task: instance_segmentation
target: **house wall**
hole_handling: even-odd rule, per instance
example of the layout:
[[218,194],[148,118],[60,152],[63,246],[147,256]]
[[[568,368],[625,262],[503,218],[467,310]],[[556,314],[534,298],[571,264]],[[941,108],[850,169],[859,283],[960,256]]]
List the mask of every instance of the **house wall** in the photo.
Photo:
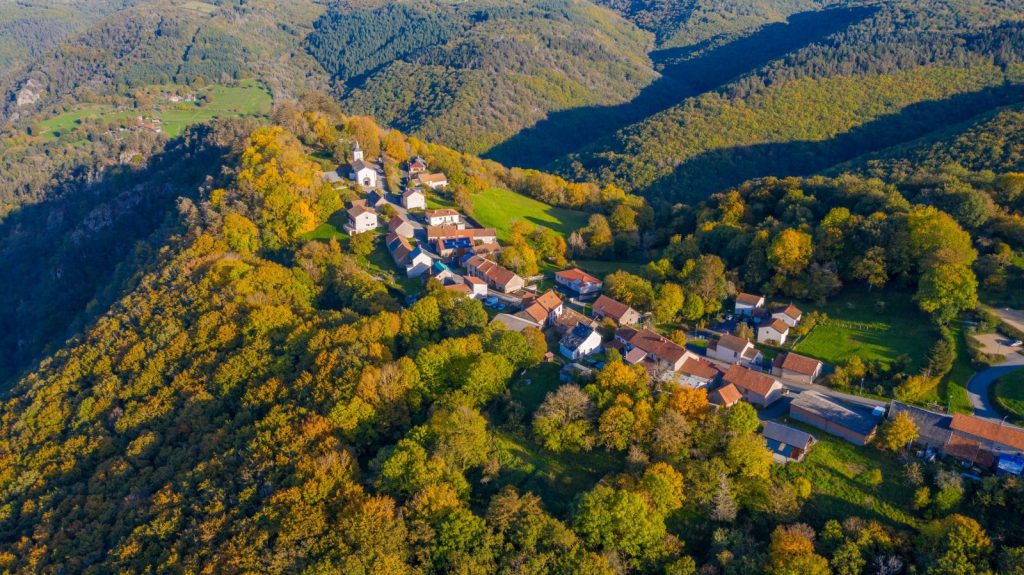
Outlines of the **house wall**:
[[758,342],[774,341],[781,345],[781,344],[785,343],[786,335],[780,333],[773,328],[767,327],[758,329]]
[[431,257],[421,254],[412,261],[409,264],[406,268],[407,277],[418,277],[428,272],[432,264]]
[[751,316],[756,307],[748,304],[736,303],[734,311],[738,314],[745,316]]
[[816,378],[816,375],[812,376],[777,367],[772,367],[772,374],[777,377],[792,381],[810,384],[812,384]]
[[718,360],[733,363],[739,363],[742,358],[740,355],[732,350],[719,346],[713,350],[709,348],[707,354],[711,357]]
[[414,194],[408,197],[403,197],[402,201],[403,205],[407,209],[425,209],[426,206],[424,198],[422,194]]
[[777,313],[772,315],[772,319],[779,319],[786,323],[790,328],[794,328],[798,323],[798,321],[783,313]]

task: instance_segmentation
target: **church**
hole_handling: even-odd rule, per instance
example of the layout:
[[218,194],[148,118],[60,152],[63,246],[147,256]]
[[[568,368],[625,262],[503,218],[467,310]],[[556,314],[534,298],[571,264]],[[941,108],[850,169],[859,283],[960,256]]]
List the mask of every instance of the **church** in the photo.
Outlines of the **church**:
[[365,161],[363,151],[357,141],[352,152],[352,157],[350,178],[356,181],[363,187],[374,189],[378,186],[379,168],[376,163]]

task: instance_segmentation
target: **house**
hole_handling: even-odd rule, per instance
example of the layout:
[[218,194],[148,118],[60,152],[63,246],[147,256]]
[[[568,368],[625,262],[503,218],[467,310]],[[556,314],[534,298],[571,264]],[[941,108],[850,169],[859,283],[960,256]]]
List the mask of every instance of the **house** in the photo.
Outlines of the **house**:
[[426,196],[421,190],[414,188],[405,191],[401,197],[401,205],[408,210],[421,209],[426,209]]
[[577,268],[559,271],[555,273],[555,281],[569,290],[583,296],[601,291],[603,284],[599,279]]
[[414,176],[418,174],[422,173],[426,171],[428,167],[427,162],[421,156],[416,156],[409,161],[408,172],[410,176]]
[[388,227],[389,233],[393,233],[403,237],[410,238],[414,236],[415,230],[411,222],[399,215],[396,215],[389,220]]
[[709,343],[707,354],[711,358],[730,363],[758,363],[761,359],[761,354],[751,342],[745,339],[729,334],[723,334],[719,340]]
[[433,242],[435,252],[441,257],[447,259],[455,259],[472,252],[473,243],[472,239],[465,237],[456,237],[454,238],[446,238]]
[[552,320],[552,325],[559,333],[564,334],[568,332],[580,323],[596,328],[598,324],[596,321],[568,307],[563,307],[562,312]]
[[480,278],[487,283],[487,287],[506,293],[510,293],[522,290],[525,286],[525,280],[517,274],[490,260],[474,255],[466,260],[465,267],[468,275]]
[[440,226],[429,226],[427,229],[427,242],[433,244],[443,239],[462,238],[468,238],[475,242],[487,244],[497,244],[497,234],[495,228],[466,228],[453,225],[442,225]]
[[941,450],[948,444],[952,433],[950,426],[952,419],[950,415],[908,405],[894,400],[890,405],[888,412],[888,419],[893,420],[901,413],[905,413],[914,423],[918,430],[918,437],[913,443],[926,447]]
[[383,193],[376,190],[373,190],[368,193],[364,199],[367,206],[377,209],[381,208],[389,203]]
[[823,363],[817,360],[791,352],[778,354],[773,362],[772,371],[773,375],[780,378],[803,383],[812,384],[821,374]]
[[419,277],[431,269],[433,259],[427,255],[418,247],[413,247],[406,238],[390,232],[386,238],[386,245],[394,261],[399,268],[404,270],[408,277]]
[[742,393],[731,383],[720,387],[709,393],[708,398],[711,404],[721,407],[731,407],[737,403],[742,399]]
[[509,330],[513,331],[520,332],[528,328],[540,329],[542,327],[526,318],[514,315],[503,313],[498,313],[491,322],[491,325],[500,325]]
[[763,421],[762,435],[765,439],[768,448],[773,454],[773,459],[780,463],[786,463],[792,461],[800,462],[816,441],[814,436],[803,431],[772,421]]
[[778,309],[772,312],[772,318],[783,321],[790,328],[796,327],[802,318],[802,311],[790,303],[786,307]]
[[433,190],[446,187],[448,185],[448,181],[446,177],[443,173],[429,173],[423,172],[415,175],[415,181],[420,185],[431,188]]
[[375,230],[378,225],[378,218],[376,212],[372,209],[364,205],[358,204],[346,210],[350,221],[342,227],[350,236]]
[[759,326],[757,332],[757,341],[760,343],[772,343],[778,345],[784,344],[789,334],[789,326],[781,320],[777,319],[773,319],[769,323]]
[[471,276],[464,276],[464,283],[470,287],[473,296],[486,297],[488,294],[488,288],[486,282],[478,278]]
[[872,440],[884,415],[884,407],[878,410],[851,403],[841,402],[816,391],[804,391],[795,397],[790,405],[790,417],[796,420],[808,424],[859,446],[865,445]]
[[683,363],[678,372],[682,383],[696,389],[707,387],[716,382],[722,374],[721,370],[711,363],[698,357],[688,357]]
[[737,294],[735,301],[735,313],[744,316],[749,316],[753,315],[754,310],[761,308],[765,305],[765,299],[763,296],[746,293]]
[[602,340],[600,335],[594,328],[582,323],[580,323],[562,337],[559,343],[559,349],[562,355],[572,360],[576,360],[601,350]]
[[429,226],[457,225],[461,224],[461,214],[456,210],[448,208],[432,209],[425,210],[424,215]]
[[991,420],[971,415],[953,414],[949,423],[950,438],[943,450],[947,454],[962,460],[968,461],[985,468],[995,465],[998,459],[1004,457],[1019,457],[1024,455],[1024,429],[1011,425],[999,420]]
[[601,295],[594,303],[592,307],[592,316],[596,319],[600,319],[608,318],[614,321],[618,326],[635,325],[639,324],[642,318],[640,313],[632,308],[607,296]]
[[363,152],[357,141],[352,153],[353,159],[351,163],[351,168],[350,177],[361,185],[368,188],[376,188],[378,184],[378,177],[380,168],[376,163],[365,161]]
[[631,364],[647,362],[654,368],[667,367],[673,372],[678,372],[688,358],[696,358],[696,355],[689,352],[674,342],[646,328],[639,330],[629,327],[620,327],[615,334],[615,339],[622,344],[625,351],[624,362]]
[[463,283],[454,283],[450,284],[446,284],[444,288],[455,293],[459,294],[461,296],[469,298],[469,297],[473,297],[472,289],[467,284]]
[[563,302],[553,290],[549,290],[542,295],[523,300],[523,309],[515,315],[525,314],[525,316],[542,326],[546,326],[563,312]]
[[732,365],[723,377],[723,381],[734,385],[740,392],[744,400],[757,407],[767,407],[782,397],[784,388],[781,383],[769,375],[738,365]]

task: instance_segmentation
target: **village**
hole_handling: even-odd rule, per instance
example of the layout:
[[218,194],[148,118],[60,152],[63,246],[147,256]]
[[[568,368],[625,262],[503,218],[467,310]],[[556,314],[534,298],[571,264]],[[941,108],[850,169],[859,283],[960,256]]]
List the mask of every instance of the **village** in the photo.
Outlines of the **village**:
[[[347,175],[363,195],[348,206],[345,234],[380,233],[399,274],[425,282],[430,277],[461,297],[479,299],[488,310],[492,323],[513,331],[536,329],[544,333],[552,344],[545,360],[560,363],[561,382],[589,381],[602,366],[607,353],[618,353],[627,365],[642,365],[663,394],[678,385],[705,391],[711,405],[724,409],[745,401],[757,410],[766,444],[779,464],[802,460],[819,439],[804,429],[810,427],[862,447],[871,442],[885,421],[908,416],[917,428],[916,453],[927,461],[946,456],[974,473],[994,472],[1024,475],[1024,428],[972,415],[944,413],[902,403],[840,392],[819,383],[830,369],[824,362],[783,348],[805,315],[790,302],[770,302],[762,295],[740,292],[733,297],[732,312],[716,330],[703,330],[713,338],[698,345],[680,345],[656,331],[649,316],[602,293],[603,281],[578,267],[555,271],[551,283],[543,276],[525,278],[497,263],[495,255],[501,251],[498,232],[451,208],[428,208],[428,195],[449,185],[444,173],[430,171],[426,159],[414,156],[403,168],[400,196],[386,194],[382,162],[368,160],[355,142]],[[324,179],[337,184],[347,181],[337,171],[324,174]],[[782,421],[800,422],[803,430]]]

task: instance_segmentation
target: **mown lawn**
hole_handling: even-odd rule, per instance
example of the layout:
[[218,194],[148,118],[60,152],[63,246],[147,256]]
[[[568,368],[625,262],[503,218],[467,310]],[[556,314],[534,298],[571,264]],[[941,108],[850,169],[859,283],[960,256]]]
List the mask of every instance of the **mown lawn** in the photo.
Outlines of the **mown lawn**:
[[954,334],[954,339],[957,343],[957,357],[950,372],[944,377],[939,387],[940,401],[946,405],[950,413],[973,413],[973,408],[968,397],[967,386],[968,381],[975,373],[965,339],[967,335],[959,324],[952,327]]
[[472,196],[474,218],[484,226],[496,228],[500,240],[506,239],[514,221],[523,220],[552,229],[566,236],[573,231],[586,225],[589,215],[585,212],[551,206],[539,201],[505,189],[497,188],[490,188]]
[[832,363],[839,363],[851,355],[858,355],[867,360],[878,360],[887,364],[904,354],[910,357],[910,371],[914,372],[922,363],[937,338],[930,321],[911,299],[909,294],[888,290],[876,290],[870,293],[861,288],[852,288],[832,298],[824,307],[802,302],[797,304],[806,313],[815,309],[828,315],[829,321],[815,327],[809,335],[797,344],[795,349],[801,353]]
[[617,261],[587,260],[576,260],[575,264],[582,269],[602,279],[606,276],[619,270],[623,270],[636,275],[644,276],[647,267],[646,263]]
[[[787,420],[786,424],[803,429],[815,436],[818,442],[802,462],[789,464],[781,472],[790,478],[804,477],[812,484],[812,495],[803,510],[804,519],[819,528],[829,519],[841,520],[853,516],[880,521],[893,526],[917,528],[919,520],[910,511],[914,488],[904,477],[902,464],[894,457],[871,446],[859,447],[799,422]],[[876,487],[867,482],[866,472],[876,469],[882,472],[882,484]]]
[[993,396],[1000,407],[1018,421],[1024,421],[1024,369],[1008,373],[996,381],[993,392]]

